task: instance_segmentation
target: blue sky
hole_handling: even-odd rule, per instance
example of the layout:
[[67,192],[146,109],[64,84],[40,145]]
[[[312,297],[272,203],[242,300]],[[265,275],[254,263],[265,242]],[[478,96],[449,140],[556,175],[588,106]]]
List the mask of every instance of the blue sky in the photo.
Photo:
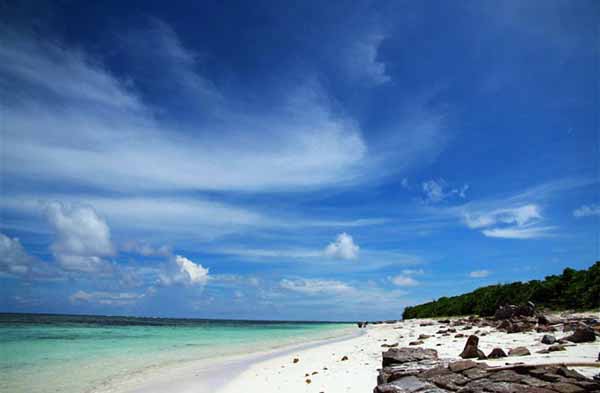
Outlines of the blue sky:
[[599,258],[599,193],[598,2],[583,1],[323,2],[147,2],[26,2],[2,6],[0,25],[0,72],[2,116],[2,175],[0,205],[0,307],[1,311],[119,314],[224,318],[350,320],[399,318],[405,306],[499,282],[533,279],[560,272],[564,267],[586,268]]

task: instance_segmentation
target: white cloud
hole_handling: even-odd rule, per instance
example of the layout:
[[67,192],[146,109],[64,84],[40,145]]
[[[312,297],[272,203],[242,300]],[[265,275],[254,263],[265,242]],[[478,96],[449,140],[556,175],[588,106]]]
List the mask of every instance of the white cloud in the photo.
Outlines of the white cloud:
[[34,258],[28,254],[21,244],[18,238],[11,238],[1,233],[0,234],[0,272],[12,275],[25,275],[32,271],[32,265],[36,262]]
[[325,255],[335,258],[342,259],[354,259],[358,257],[359,250],[359,246],[354,243],[352,236],[345,233],[340,233],[337,237],[335,242],[331,243],[326,247],[325,251]]
[[61,267],[66,270],[90,273],[110,270],[109,264],[102,257],[113,255],[114,249],[110,237],[110,229],[104,220],[98,216],[91,207],[85,206],[64,205],[60,203],[54,202],[47,205],[46,214],[48,221],[56,233],[56,239],[52,246],[52,250]]
[[409,276],[405,275],[396,275],[398,276],[391,277],[389,278],[392,283],[398,286],[405,287],[413,287],[419,285],[419,282],[413,278]]
[[87,303],[94,303],[102,305],[117,306],[125,306],[134,304],[147,295],[143,293],[142,294],[126,292],[117,293],[100,291],[88,292],[80,290],[71,295],[69,298],[70,302],[74,304]]
[[477,271],[472,271],[469,273],[469,277],[474,278],[483,278],[487,277],[492,273],[488,270],[475,270]]
[[600,216],[600,205],[596,205],[592,204],[590,205],[583,205],[573,211],[573,215],[578,218],[590,216]]
[[353,290],[352,287],[342,282],[333,280],[305,279],[297,279],[295,280],[285,279],[280,280],[280,287],[292,291],[310,295],[323,294],[332,294],[349,292]]
[[175,262],[180,268],[180,272],[186,276],[186,280],[191,284],[196,285],[203,285],[207,283],[209,270],[205,268],[200,264],[196,264],[187,258],[179,255],[175,256]]
[[448,183],[443,179],[435,180],[431,179],[422,183],[422,190],[424,194],[426,202],[433,203],[438,203],[452,197],[458,197],[462,199],[466,198],[466,193],[470,186],[466,184],[459,188],[449,188]]
[[168,286],[176,284],[195,285],[202,287],[211,279],[223,279],[223,276],[214,277],[209,275],[209,268],[204,268],[201,264],[196,263],[185,257],[180,255],[177,255],[170,259],[167,264],[157,272],[158,276],[157,283],[164,286]]

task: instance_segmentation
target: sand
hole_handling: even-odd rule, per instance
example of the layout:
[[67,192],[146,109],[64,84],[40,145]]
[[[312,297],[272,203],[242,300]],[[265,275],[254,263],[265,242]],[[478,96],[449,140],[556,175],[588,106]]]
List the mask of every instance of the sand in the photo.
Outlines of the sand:
[[[211,392],[224,393],[255,392],[265,393],[274,392],[297,393],[362,393],[372,391],[376,384],[377,370],[381,365],[382,344],[390,344],[398,342],[400,347],[407,346],[421,334],[432,335],[420,347],[437,349],[440,358],[458,359],[467,338],[454,338],[455,333],[448,336],[435,335],[442,325],[434,321],[433,326],[419,326],[425,320],[411,320],[392,324],[369,325],[366,329],[356,329],[356,334],[351,337],[323,341],[247,355],[188,364],[184,367],[164,373],[158,372],[153,378],[132,382],[118,389],[110,389],[111,392],[144,393],[198,393]],[[481,328],[479,347],[487,354],[496,346],[508,353],[509,348],[524,346],[530,350],[531,356],[511,357],[484,361],[493,367],[521,362],[529,364],[584,362],[596,362],[600,349],[600,341],[579,344],[567,347],[566,351],[539,354],[535,352],[548,346],[540,342],[544,333],[529,332],[509,334],[497,331],[492,328]],[[599,368],[574,368],[589,378],[600,372]],[[476,329],[462,331],[458,326],[458,333],[473,334]],[[554,337],[561,338],[568,334],[556,332]],[[593,317],[600,318],[600,313],[595,313]]]
[[[321,392],[336,393],[370,392],[376,385],[377,369],[381,364],[382,344],[399,342],[399,346],[406,346],[421,334],[434,335],[440,328],[440,324],[436,323],[432,326],[421,327],[422,320],[412,320],[396,324],[372,325],[366,329],[366,334],[346,341],[327,344],[271,358],[251,365],[232,380],[219,389],[218,393],[258,392],[315,393]],[[485,327],[481,332],[489,332],[486,336],[480,336],[479,346],[486,354],[496,347],[501,347],[506,353],[510,347],[525,346],[530,350],[531,356],[513,357],[484,361],[491,366],[503,366],[509,363],[523,362],[527,364],[540,364],[562,362],[593,362],[597,360],[600,349],[600,342],[577,344],[564,351],[547,354],[539,354],[535,352],[548,346],[541,343],[542,333],[531,332],[507,334]],[[421,347],[437,349],[440,358],[457,359],[465,344],[467,337],[456,339],[452,336],[436,336],[425,340]],[[590,377],[600,372],[599,368],[575,368],[581,373]],[[457,332],[467,334],[473,334],[474,329]],[[556,331],[555,336],[559,338],[567,335]],[[298,358],[299,362],[294,365],[293,358]],[[342,361],[342,356],[347,356],[348,360]]]

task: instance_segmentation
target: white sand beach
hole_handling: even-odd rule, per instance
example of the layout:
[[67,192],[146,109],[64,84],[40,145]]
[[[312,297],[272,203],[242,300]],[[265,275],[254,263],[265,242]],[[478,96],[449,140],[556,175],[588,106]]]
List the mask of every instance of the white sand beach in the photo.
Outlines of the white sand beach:
[[[440,358],[458,359],[467,339],[435,335],[441,326],[438,322],[430,326],[419,326],[425,320],[411,320],[393,324],[371,325],[366,328],[366,334],[350,340],[328,344],[271,358],[262,362],[253,364],[220,389],[219,393],[252,392],[274,392],[307,393],[320,392],[335,393],[370,392],[376,384],[377,370],[381,365],[381,352],[387,350],[380,345],[398,342],[400,347],[407,346],[421,334],[432,335],[420,347],[437,349]],[[480,330],[486,332],[486,336],[480,337],[479,346],[486,354],[496,347],[503,348],[507,353],[510,348],[525,346],[532,352],[530,356],[512,357],[484,361],[491,366],[500,366],[511,363],[541,364],[563,362],[593,362],[597,360],[600,349],[600,342],[579,344],[569,347],[564,351],[538,355],[537,351],[547,347],[541,340],[543,333],[530,332],[508,334],[489,328]],[[600,372],[599,368],[575,368],[581,373],[590,377]],[[567,334],[556,332],[557,339]],[[293,358],[299,358],[298,364],[293,363]],[[342,361],[342,356],[347,356],[348,360]],[[467,336],[473,331],[464,331]]]
[[[434,320],[411,320],[390,324],[371,325],[363,329],[358,329],[355,337],[337,339],[284,348],[267,352],[202,363],[190,364],[136,384],[120,391],[131,393],[156,393],[160,392],[189,393],[217,392],[221,393],[258,392],[315,393],[323,392],[336,393],[369,392],[374,388],[381,363],[381,353],[386,350],[382,345],[398,343],[399,347],[407,346],[422,334],[432,336],[424,340],[420,347],[436,349],[441,359],[458,359],[469,334],[473,334],[475,329],[462,331],[459,327],[457,333],[463,333],[466,337],[454,338],[455,334],[444,336],[436,333],[442,325]],[[502,366],[522,362],[526,364],[539,364],[585,362],[593,363],[599,358],[600,342],[574,344],[567,346],[565,351],[540,354],[536,351],[549,347],[541,342],[544,333],[530,332],[508,334],[491,328],[478,328],[479,347],[487,354],[497,346],[506,352],[513,347],[526,346],[532,354],[527,356],[514,356],[498,359],[490,359],[483,361],[492,366]],[[585,376],[591,377],[599,372],[599,368],[574,368]],[[557,338],[565,337],[567,333],[555,332]],[[425,322],[434,322],[429,326],[419,326]],[[592,314],[597,319],[600,314]]]

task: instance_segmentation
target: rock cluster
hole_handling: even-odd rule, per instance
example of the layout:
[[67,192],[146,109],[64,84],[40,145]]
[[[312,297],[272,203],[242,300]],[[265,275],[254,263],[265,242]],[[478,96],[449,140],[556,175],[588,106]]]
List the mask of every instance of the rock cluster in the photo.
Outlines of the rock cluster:
[[[550,345],[555,343],[564,344],[568,342],[576,343],[589,342],[594,342],[600,334],[600,321],[590,318],[569,316],[562,318],[552,318],[544,315],[538,311],[533,303],[529,302],[524,306],[508,305],[499,307],[493,317],[489,318],[470,317],[453,320],[438,321],[448,325],[437,333],[444,335],[456,331],[455,327],[464,330],[478,329],[485,327],[492,327],[510,334],[523,332],[534,331],[545,333],[557,332],[562,329],[565,336],[559,339],[553,336],[548,335],[544,337],[544,343]],[[463,337],[463,333],[455,334],[455,338]]]
[[508,367],[492,368],[485,364],[467,360],[449,362],[439,359],[436,351],[432,349],[414,348],[395,348],[383,353],[382,369],[380,371],[374,393],[434,393],[457,392],[465,393],[494,392],[566,393],[575,392],[600,392],[600,382],[588,378],[574,371],[562,366],[549,365],[545,366],[533,366],[519,365]]

